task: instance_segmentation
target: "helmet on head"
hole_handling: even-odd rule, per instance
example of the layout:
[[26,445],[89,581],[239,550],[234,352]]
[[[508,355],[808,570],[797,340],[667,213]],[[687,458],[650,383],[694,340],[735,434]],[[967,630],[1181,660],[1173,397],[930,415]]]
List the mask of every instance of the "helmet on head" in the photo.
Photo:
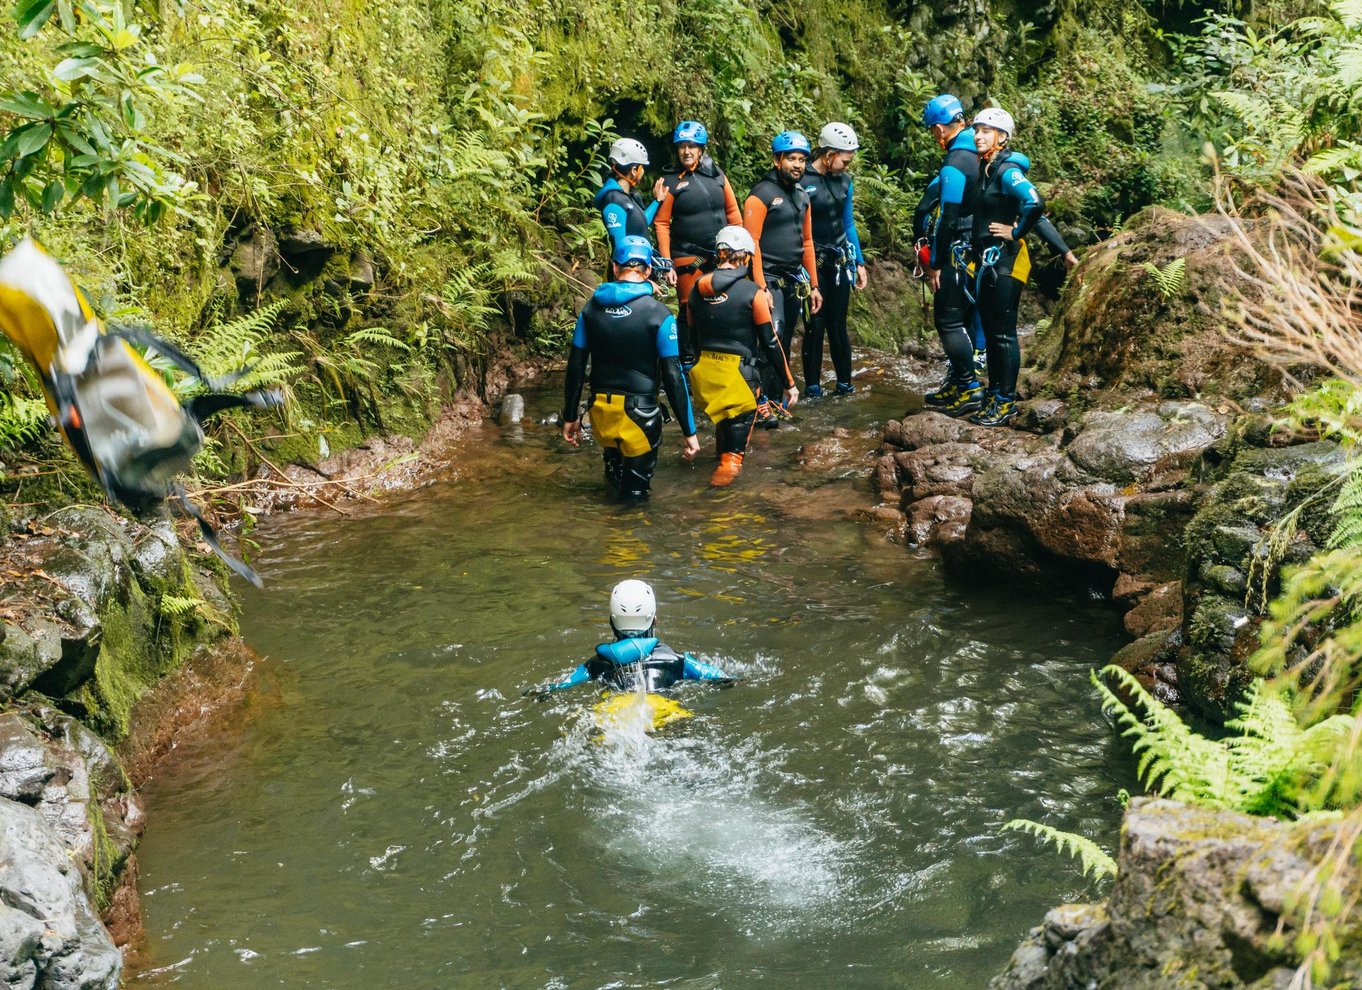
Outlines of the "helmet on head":
[[608,154],[608,159],[612,165],[626,168],[636,165],[649,165],[649,157],[646,148],[637,140],[626,138],[622,138],[615,141],[610,147]]
[[641,580],[631,579],[618,583],[612,591],[610,598],[610,616],[611,626],[618,635],[635,636],[646,633],[653,627],[656,614],[656,599],[651,586]]
[[955,96],[948,94],[941,94],[928,101],[924,108],[922,121],[924,126],[945,125],[963,117],[964,113],[962,104]]
[[702,146],[707,145],[708,139],[707,130],[703,124],[696,121],[687,120],[679,123],[674,130],[672,137],[672,144],[692,143]]
[[756,248],[755,242],[750,232],[740,225],[729,225],[720,229],[715,238],[715,245],[717,250],[755,254]]
[[802,133],[795,131],[785,131],[776,135],[771,144],[772,153],[778,155],[793,152],[801,152],[807,155],[811,153],[811,147],[808,140]]
[[612,253],[612,261],[617,265],[641,264],[649,267],[653,266],[653,247],[647,238],[637,235],[627,235]]
[[839,151],[856,151],[859,147],[859,143],[856,133],[850,125],[840,122],[830,122],[824,126],[819,135],[818,140],[819,147]]
[[998,107],[982,109],[974,118],[973,125],[984,125],[1000,131],[1010,136],[1014,133],[1014,120],[1008,112]]

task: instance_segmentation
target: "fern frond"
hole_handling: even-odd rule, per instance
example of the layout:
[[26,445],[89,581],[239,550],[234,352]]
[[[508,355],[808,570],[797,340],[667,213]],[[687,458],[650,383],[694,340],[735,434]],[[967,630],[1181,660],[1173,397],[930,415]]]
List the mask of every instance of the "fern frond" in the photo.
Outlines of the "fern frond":
[[34,440],[46,430],[50,412],[42,400],[0,393],[0,449],[15,449]]
[[1234,117],[1251,133],[1264,133],[1273,127],[1274,115],[1272,104],[1268,99],[1251,94],[1238,91],[1218,91],[1211,94],[1211,98]]
[[194,597],[183,597],[166,594],[161,596],[160,603],[161,611],[165,614],[173,616],[181,616],[192,612],[206,604],[202,599]]
[[1148,272],[1155,282],[1161,295],[1165,299],[1171,299],[1182,291],[1186,278],[1186,258],[1178,257],[1161,269],[1151,262],[1145,262],[1142,267]]
[[1093,841],[1081,835],[1056,829],[1031,820],[1015,819],[1001,826],[1005,830],[1022,831],[1054,846],[1061,852],[1079,860],[1083,874],[1098,879],[1114,877],[1117,871],[1117,862]]
[[1345,28],[1352,29],[1362,28],[1362,0],[1334,0],[1329,5],[1335,17],[1342,23]]
[[1334,527],[1327,544],[1328,549],[1348,549],[1362,547],[1362,460],[1355,460],[1349,463],[1349,469],[1332,507]]
[[411,350],[410,345],[392,335],[385,327],[371,327],[354,331],[345,338],[346,343],[352,346],[356,346],[360,344],[372,344],[407,351]]
[[234,373],[259,359],[256,352],[260,344],[272,331],[277,318],[287,304],[287,300],[282,299],[227,323],[214,323],[195,336],[190,348],[205,373],[211,376],[223,376]]

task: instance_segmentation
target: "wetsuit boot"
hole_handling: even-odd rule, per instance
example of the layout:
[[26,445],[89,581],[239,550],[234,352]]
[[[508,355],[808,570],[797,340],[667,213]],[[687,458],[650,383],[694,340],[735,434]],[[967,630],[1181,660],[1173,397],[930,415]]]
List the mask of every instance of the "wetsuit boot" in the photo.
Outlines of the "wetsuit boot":
[[719,455],[719,463],[712,475],[710,481],[711,486],[718,487],[727,487],[738,477],[742,469],[743,454],[738,453],[726,452]]

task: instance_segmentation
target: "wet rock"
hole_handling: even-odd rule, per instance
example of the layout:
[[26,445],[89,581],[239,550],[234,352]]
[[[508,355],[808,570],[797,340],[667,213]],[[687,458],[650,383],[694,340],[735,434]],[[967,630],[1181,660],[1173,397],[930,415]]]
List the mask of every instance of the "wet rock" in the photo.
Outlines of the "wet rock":
[[1180,627],[1183,616],[1182,582],[1170,582],[1151,590],[1125,615],[1124,623],[1128,633],[1137,638]]
[[503,397],[498,417],[498,423],[502,426],[519,425],[525,417],[525,402],[522,395],[515,393],[510,393]]
[[117,990],[122,966],[121,956],[94,913],[82,885],[80,872],[69,860],[65,846],[38,812],[13,801],[0,800],[0,899],[6,907],[0,914],[0,967],[8,968],[9,986],[47,990]]
[[59,625],[41,617],[25,617],[23,626],[15,623],[0,623],[0,700],[6,701],[17,695],[58,664],[62,657],[62,637]]
[[973,509],[973,504],[969,499],[950,495],[939,495],[929,497],[914,503],[909,511],[905,537],[910,544],[916,546],[931,545],[941,547],[959,543],[964,540]]
[[1226,431],[1227,419],[1200,403],[1188,402],[1180,403],[1166,402],[1153,409],[1147,408],[1130,411],[1093,411],[1084,416],[1079,433],[1067,448],[1068,455],[1079,466],[1097,476],[1114,482],[1133,482],[1147,479],[1156,468],[1169,469],[1187,465]]
[[1069,409],[1067,404],[1057,399],[1034,399],[1017,403],[1017,414],[1012,423],[1016,428],[1039,434],[1052,433],[1063,429],[1067,424]]
[[278,244],[274,235],[268,228],[253,223],[242,235],[232,253],[229,264],[238,293],[243,300],[253,305],[257,302],[264,287],[279,270]]
[[[1298,960],[1289,950],[1298,931],[1287,908],[1291,897],[1311,875],[1337,835],[1340,823],[1305,825],[1188,807],[1169,800],[1135,799],[1128,810],[1122,834],[1118,874],[1106,905],[1056,909],[1013,956],[1006,971],[989,984],[991,990],[1056,990],[1092,986],[1154,990],[1169,987],[1172,973],[1178,987],[1232,990],[1285,986]],[[1344,951],[1330,981],[1343,986],[1362,975],[1362,956]],[[1341,945],[1357,945],[1362,935],[1362,920],[1350,919],[1338,933]],[[1338,878],[1345,885],[1357,883],[1355,876]]]
[[278,239],[278,250],[287,258],[292,259],[305,255],[320,253],[330,254],[336,249],[327,244],[321,231],[314,228],[293,228],[285,231]]
[[359,249],[351,260],[349,275],[350,287],[352,291],[366,292],[372,289],[376,279],[374,263],[371,256],[363,249]]
[[1117,564],[1124,573],[1143,575],[1152,581],[1180,580],[1184,574],[1186,558],[1183,534],[1194,515],[1197,506],[1194,492],[1184,489],[1137,492],[1126,501]]

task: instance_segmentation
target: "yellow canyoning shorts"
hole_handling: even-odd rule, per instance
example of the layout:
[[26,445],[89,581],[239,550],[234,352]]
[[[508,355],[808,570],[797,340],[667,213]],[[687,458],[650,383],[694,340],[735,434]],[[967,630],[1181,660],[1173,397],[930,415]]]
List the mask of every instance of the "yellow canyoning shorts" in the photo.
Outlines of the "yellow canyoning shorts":
[[702,351],[699,359],[690,371],[690,381],[699,404],[711,420],[716,423],[742,415],[757,409],[757,402],[753,389],[744,376],[741,357],[735,355],[711,351]]
[[590,415],[593,434],[596,441],[602,447],[617,447],[625,457],[638,457],[647,454],[653,449],[653,445],[646,433],[630,415],[626,407],[626,395],[614,393],[604,393],[596,396],[590,408]]

